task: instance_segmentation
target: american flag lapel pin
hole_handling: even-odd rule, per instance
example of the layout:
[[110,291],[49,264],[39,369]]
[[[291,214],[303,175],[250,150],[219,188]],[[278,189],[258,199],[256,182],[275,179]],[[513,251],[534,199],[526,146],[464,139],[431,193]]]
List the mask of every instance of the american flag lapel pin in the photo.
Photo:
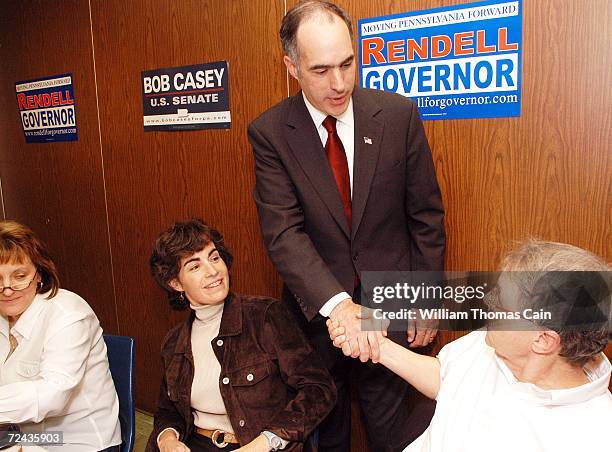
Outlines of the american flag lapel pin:
[[364,143],[367,144],[371,145],[372,143],[372,139],[368,137],[364,137]]

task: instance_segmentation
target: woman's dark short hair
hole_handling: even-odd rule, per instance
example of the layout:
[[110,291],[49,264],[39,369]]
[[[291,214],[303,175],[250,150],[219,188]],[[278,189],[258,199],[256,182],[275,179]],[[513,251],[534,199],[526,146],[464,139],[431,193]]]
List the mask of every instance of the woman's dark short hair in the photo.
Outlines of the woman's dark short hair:
[[178,222],[158,235],[153,244],[153,250],[149,261],[151,273],[158,284],[166,291],[171,306],[176,309],[182,309],[186,307],[188,302],[185,298],[181,297],[182,293],[175,290],[168,284],[179,275],[181,258],[189,256],[202,250],[210,243],[214,244],[225,264],[230,269],[234,258],[229,250],[225,245],[224,239],[220,232],[214,229],[198,218],[182,222]]
[[12,220],[2,220],[0,223],[0,264],[13,263],[24,263],[27,256],[36,269],[41,279],[41,284],[37,288],[36,292],[40,294],[45,293],[50,291],[48,298],[54,297],[57,293],[59,289],[59,279],[57,269],[46,246],[29,227]]

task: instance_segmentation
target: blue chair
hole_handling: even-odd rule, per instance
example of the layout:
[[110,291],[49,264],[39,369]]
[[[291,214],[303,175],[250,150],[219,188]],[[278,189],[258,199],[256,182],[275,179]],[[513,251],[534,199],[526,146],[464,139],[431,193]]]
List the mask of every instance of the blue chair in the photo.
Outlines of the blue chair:
[[133,337],[104,334],[103,336],[106,344],[110,370],[118,396],[119,402],[119,416],[120,420],[122,441],[121,452],[132,452],[134,447],[135,439],[135,414],[134,391],[134,368],[135,364],[134,341]]

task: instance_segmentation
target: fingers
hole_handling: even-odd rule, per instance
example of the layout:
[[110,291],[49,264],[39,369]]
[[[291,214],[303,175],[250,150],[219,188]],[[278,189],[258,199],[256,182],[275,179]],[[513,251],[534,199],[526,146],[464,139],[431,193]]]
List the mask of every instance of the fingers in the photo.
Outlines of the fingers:
[[387,336],[388,320],[380,321],[373,318],[371,310],[355,305],[350,307],[353,311],[352,316],[346,316],[342,315],[345,311],[340,309],[333,318],[329,318],[326,322],[329,335],[335,347],[341,348],[344,355],[359,359],[363,362],[367,362],[370,358],[377,362],[380,360],[380,340]]
[[328,318],[326,322],[326,325],[329,331],[330,331],[338,327],[339,326],[339,322],[330,318]]
[[427,329],[418,329],[417,328],[415,337],[412,343],[410,343],[410,348],[422,347],[423,346],[428,344],[429,334]]
[[370,348],[370,358],[374,363],[378,363],[380,358],[380,354],[379,337],[380,333],[375,331],[367,331],[367,337]]
[[357,338],[358,343],[359,347],[359,354],[358,356],[361,362],[367,362],[370,357],[370,346],[367,333],[361,333]]
[[336,336],[333,340],[333,345],[338,348],[342,348],[343,345],[346,341],[346,336],[344,335],[338,335],[340,336]]
[[329,332],[330,336],[330,338],[333,342],[337,337],[342,336],[346,336],[346,329],[343,327],[337,327]]
[[177,440],[173,440],[175,441],[165,442],[160,445],[160,452],[190,452],[190,448],[189,448],[183,443]]
[[437,334],[438,330],[436,329],[432,329],[429,331],[431,331],[429,339],[429,342],[433,342]]
[[414,348],[426,346],[430,344],[434,340],[437,333],[437,329],[426,328],[428,329],[418,329],[414,340],[410,343],[409,347]]
[[351,356],[351,347],[349,342],[345,340],[341,345],[341,349],[344,355],[347,356]]
[[387,335],[387,331],[390,324],[390,320],[386,319],[383,319],[381,325],[381,329],[382,335],[386,337]]
[[350,348],[351,351],[349,356],[353,358],[359,357],[360,353],[360,346],[357,338],[354,339],[348,341]]
[[415,340],[416,334],[416,322],[413,320],[409,319],[408,321],[407,332],[407,338],[409,343],[411,343]]

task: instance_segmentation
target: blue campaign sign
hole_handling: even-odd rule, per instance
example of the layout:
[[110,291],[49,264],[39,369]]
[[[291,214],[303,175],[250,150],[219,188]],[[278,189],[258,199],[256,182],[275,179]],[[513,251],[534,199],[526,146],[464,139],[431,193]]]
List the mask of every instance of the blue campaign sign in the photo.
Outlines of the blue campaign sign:
[[72,78],[71,73],[38,79],[19,82],[15,84],[18,107],[25,138],[27,143],[39,143],[77,140],[76,114]]
[[416,102],[423,119],[449,119],[520,116],[521,92],[522,13],[522,0],[508,1],[496,0],[359,20],[359,64],[361,87],[390,91],[412,98]]

